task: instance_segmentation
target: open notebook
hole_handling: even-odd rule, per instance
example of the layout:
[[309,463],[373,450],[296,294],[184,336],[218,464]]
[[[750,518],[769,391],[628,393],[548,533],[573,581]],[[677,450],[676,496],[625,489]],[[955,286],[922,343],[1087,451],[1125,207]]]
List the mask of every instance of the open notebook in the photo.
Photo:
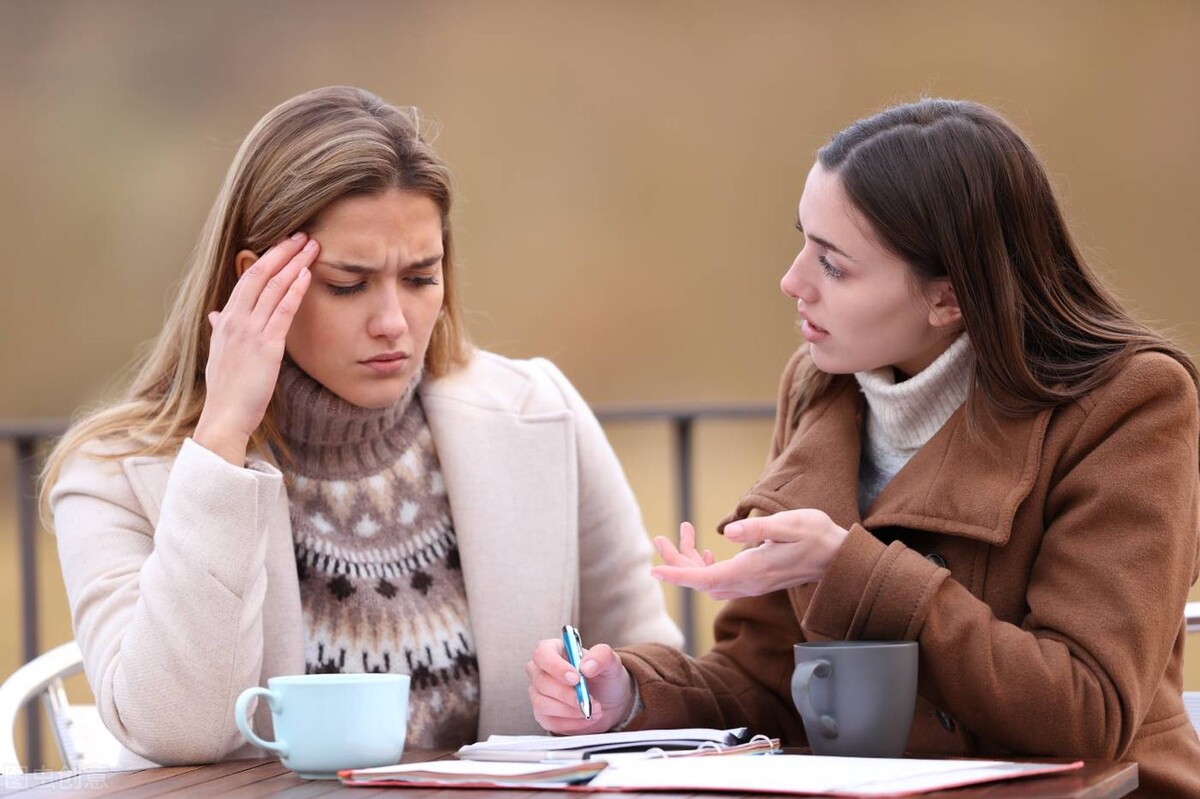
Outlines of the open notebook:
[[345,785],[360,786],[548,789],[574,791],[642,792],[651,791],[758,793],[870,797],[901,797],[989,782],[1038,776],[1081,768],[1082,762],[1055,764],[957,759],[953,760],[851,758],[800,755],[772,755],[760,757],[668,757],[625,759],[610,761],[597,759],[552,763],[515,763],[450,760],[341,772],[339,776]]
[[763,736],[753,737],[746,727],[721,730],[704,728],[658,729],[570,736],[550,736],[546,735],[516,736],[492,735],[485,741],[461,747],[455,755],[463,760],[507,761],[584,760],[603,754],[626,752],[644,752],[651,750],[666,752],[692,752],[698,750],[727,750],[732,747],[741,747],[740,751],[765,751],[770,741]]

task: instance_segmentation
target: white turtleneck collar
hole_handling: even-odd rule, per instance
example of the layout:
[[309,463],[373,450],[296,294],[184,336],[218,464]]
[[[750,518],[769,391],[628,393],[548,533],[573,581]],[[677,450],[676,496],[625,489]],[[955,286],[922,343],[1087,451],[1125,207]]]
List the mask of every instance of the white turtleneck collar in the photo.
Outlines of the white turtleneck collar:
[[925,369],[901,383],[896,383],[894,369],[889,367],[854,374],[868,403],[859,474],[859,507],[863,514],[877,495],[914,454],[927,443],[965,401],[974,371],[974,357],[968,336],[964,332]]

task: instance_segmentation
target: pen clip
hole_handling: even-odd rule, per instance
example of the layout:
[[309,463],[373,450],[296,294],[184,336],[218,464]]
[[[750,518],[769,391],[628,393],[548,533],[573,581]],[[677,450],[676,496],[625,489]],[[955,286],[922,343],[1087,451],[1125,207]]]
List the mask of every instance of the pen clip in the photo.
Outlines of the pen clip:
[[569,654],[573,664],[576,664],[581,656],[582,648],[581,638],[576,628],[568,624],[563,629],[564,639],[567,643]]

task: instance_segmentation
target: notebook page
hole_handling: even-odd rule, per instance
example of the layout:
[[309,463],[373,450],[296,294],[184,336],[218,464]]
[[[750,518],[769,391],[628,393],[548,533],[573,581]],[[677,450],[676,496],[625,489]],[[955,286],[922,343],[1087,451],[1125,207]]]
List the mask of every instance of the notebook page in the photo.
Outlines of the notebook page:
[[902,796],[984,782],[1063,771],[1081,767],[1083,763],[1065,764],[1018,763],[1002,761],[851,758],[792,755],[774,755],[762,757],[727,757],[641,760],[612,763],[588,784],[590,790],[628,790],[666,789],[869,796]]

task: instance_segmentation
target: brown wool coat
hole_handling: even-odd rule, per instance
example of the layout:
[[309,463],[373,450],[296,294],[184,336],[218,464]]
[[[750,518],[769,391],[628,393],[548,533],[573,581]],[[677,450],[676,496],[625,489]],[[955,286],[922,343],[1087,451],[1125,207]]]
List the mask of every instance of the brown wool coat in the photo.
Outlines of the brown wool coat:
[[792,424],[796,376],[807,357],[798,352],[784,373],[771,463],[728,520],[800,507],[821,508],[850,533],[821,582],[727,603],[717,620],[714,650],[695,660],[653,644],[621,650],[637,681],[645,708],[633,727],[748,725],[794,745],[806,742],[790,693],[794,643],[806,640],[918,640],[920,647],[918,701],[907,749],[912,752],[975,756],[1058,756],[1138,761],[1142,796],[1200,796],[1200,744],[1181,703],[1182,609],[1197,572],[1200,425],[1196,390],[1183,368],[1163,354],[1143,354],[1133,357],[1112,381],[1078,401],[1025,418],[1003,417],[976,391],[970,399],[980,424],[974,434],[961,407],[892,480],[860,519],[855,496],[864,404],[852,375],[836,378],[829,391]]

